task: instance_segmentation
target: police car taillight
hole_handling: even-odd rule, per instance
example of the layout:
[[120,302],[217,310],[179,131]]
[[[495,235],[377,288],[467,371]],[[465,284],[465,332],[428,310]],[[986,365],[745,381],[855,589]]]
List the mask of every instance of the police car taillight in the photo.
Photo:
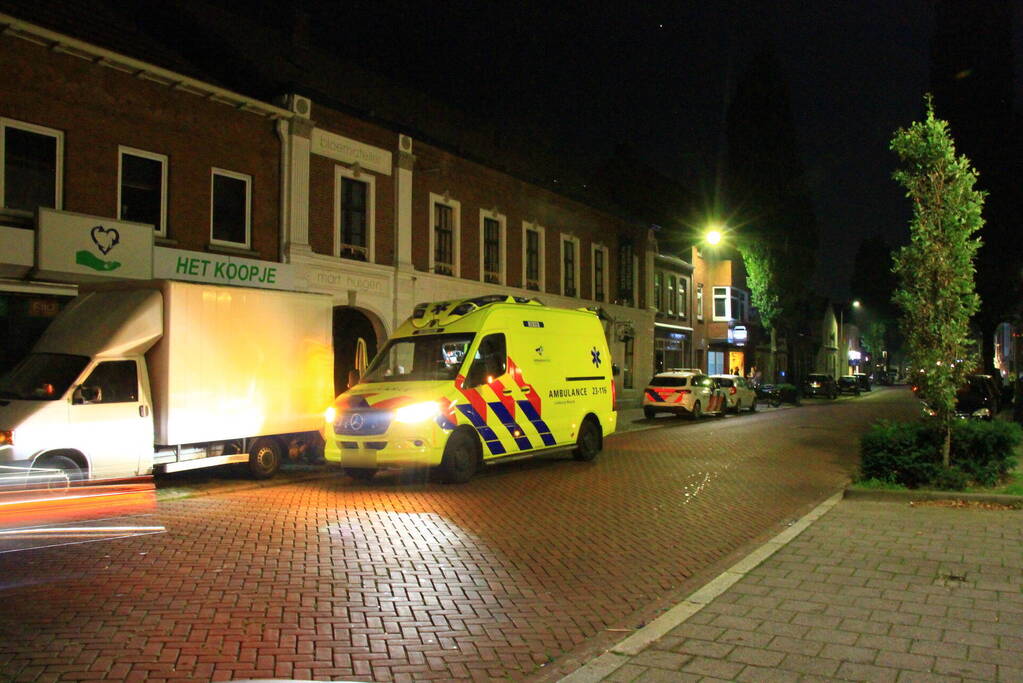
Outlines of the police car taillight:
[[737,390],[735,386],[733,386],[729,388],[729,394],[732,395],[733,395],[737,393]]

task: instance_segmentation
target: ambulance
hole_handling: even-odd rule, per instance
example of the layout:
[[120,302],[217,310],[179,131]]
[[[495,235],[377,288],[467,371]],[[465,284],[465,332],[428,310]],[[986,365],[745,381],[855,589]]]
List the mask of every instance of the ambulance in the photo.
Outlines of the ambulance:
[[467,482],[482,464],[562,448],[572,448],[576,460],[590,461],[601,451],[603,438],[616,430],[615,391],[611,358],[601,322],[594,311],[552,308],[530,298],[494,295],[475,298],[419,304],[372,361],[363,377],[355,377],[326,413],[325,457],[355,479],[368,480],[381,468],[439,467],[447,482]]

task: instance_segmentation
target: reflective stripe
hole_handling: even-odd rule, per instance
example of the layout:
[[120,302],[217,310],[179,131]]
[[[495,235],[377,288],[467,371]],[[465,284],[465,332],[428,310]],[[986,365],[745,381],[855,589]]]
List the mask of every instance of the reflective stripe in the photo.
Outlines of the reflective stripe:
[[531,442],[502,403],[498,402],[490,402],[489,405],[495,415],[502,423],[512,436],[520,450],[525,450],[533,448]]
[[547,425],[541,418],[530,402],[526,400],[519,400],[518,404],[523,413],[537,431],[541,439],[546,446],[554,446],[556,442]]
[[472,405],[466,404],[458,404],[457,407],[466,417],[482,438],[492,454],[497,455],[503,454],[507,451],[494,432],[486,423]]

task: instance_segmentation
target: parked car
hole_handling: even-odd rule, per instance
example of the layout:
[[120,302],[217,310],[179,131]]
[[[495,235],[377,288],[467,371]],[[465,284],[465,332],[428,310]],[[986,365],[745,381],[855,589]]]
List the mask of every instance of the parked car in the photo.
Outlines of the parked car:
[[861,383],[856,375],[847,375],[839,378],[837,382],[838,392],[840,393],[847,393],[859,396],[861,392]]
[[712,375],[720,387],[725,390],[726,409],[731,412],[740,413],[744,408],[751,412],[756,412],[757,394],[745,378],[738,375]]
[[756,396],[758,400],[768,403],[771,407],[778,407],[781,403],[781,392],[777,385],[771,384],[761,384],[756,387]]
[[991,395],[993,399],[992,411],[995,415],[1000,411],[1003,404],[1002,396],[1003,390],[1000,380],[991,375],[984,374],[972,375],[971,378],[976,378],[985,385],[988,391]]
[[[997,402],[995,394],[984,377],[979,375],[970,375],[965,383],[956,392],[955,416],[961,419],[991,420],[996,413]],[[922,398],[925,414],[933,416],[937,412]],[[917,392],[918,398],[922,394]]]
[[814,397],[821,396],[833,399],[837,398],[840,389],[832,376],[824,374],[809,374],[804,383],[804,396],[809,397]]
[[712,400],[717,394],[714,380],[700,373],[675,371],[669,371],[655,374],[645,388],[643,400],[644,417],[653,418],[659,412],[666,412],[678,415],[687,415],[694,419],[701,417],[705,411],[712,407]]
[[872,389],[871,383],[871,379],[870,375],[859,373],[852,376],[858,381],[860,390],[863,391],[870,392]]

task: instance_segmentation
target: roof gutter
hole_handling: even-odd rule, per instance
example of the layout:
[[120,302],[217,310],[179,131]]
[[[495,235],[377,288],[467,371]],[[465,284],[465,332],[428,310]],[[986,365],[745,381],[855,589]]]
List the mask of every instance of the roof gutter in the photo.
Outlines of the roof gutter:
[[286,109],[239,94],[137,59],[132,58],[0,13],[0,35],[17,37],[45,47],[52,51],[67,54],[95,64],[133,75],[138,78],[150,81],[237,109],[275,120],[293,118],[296,114]]

